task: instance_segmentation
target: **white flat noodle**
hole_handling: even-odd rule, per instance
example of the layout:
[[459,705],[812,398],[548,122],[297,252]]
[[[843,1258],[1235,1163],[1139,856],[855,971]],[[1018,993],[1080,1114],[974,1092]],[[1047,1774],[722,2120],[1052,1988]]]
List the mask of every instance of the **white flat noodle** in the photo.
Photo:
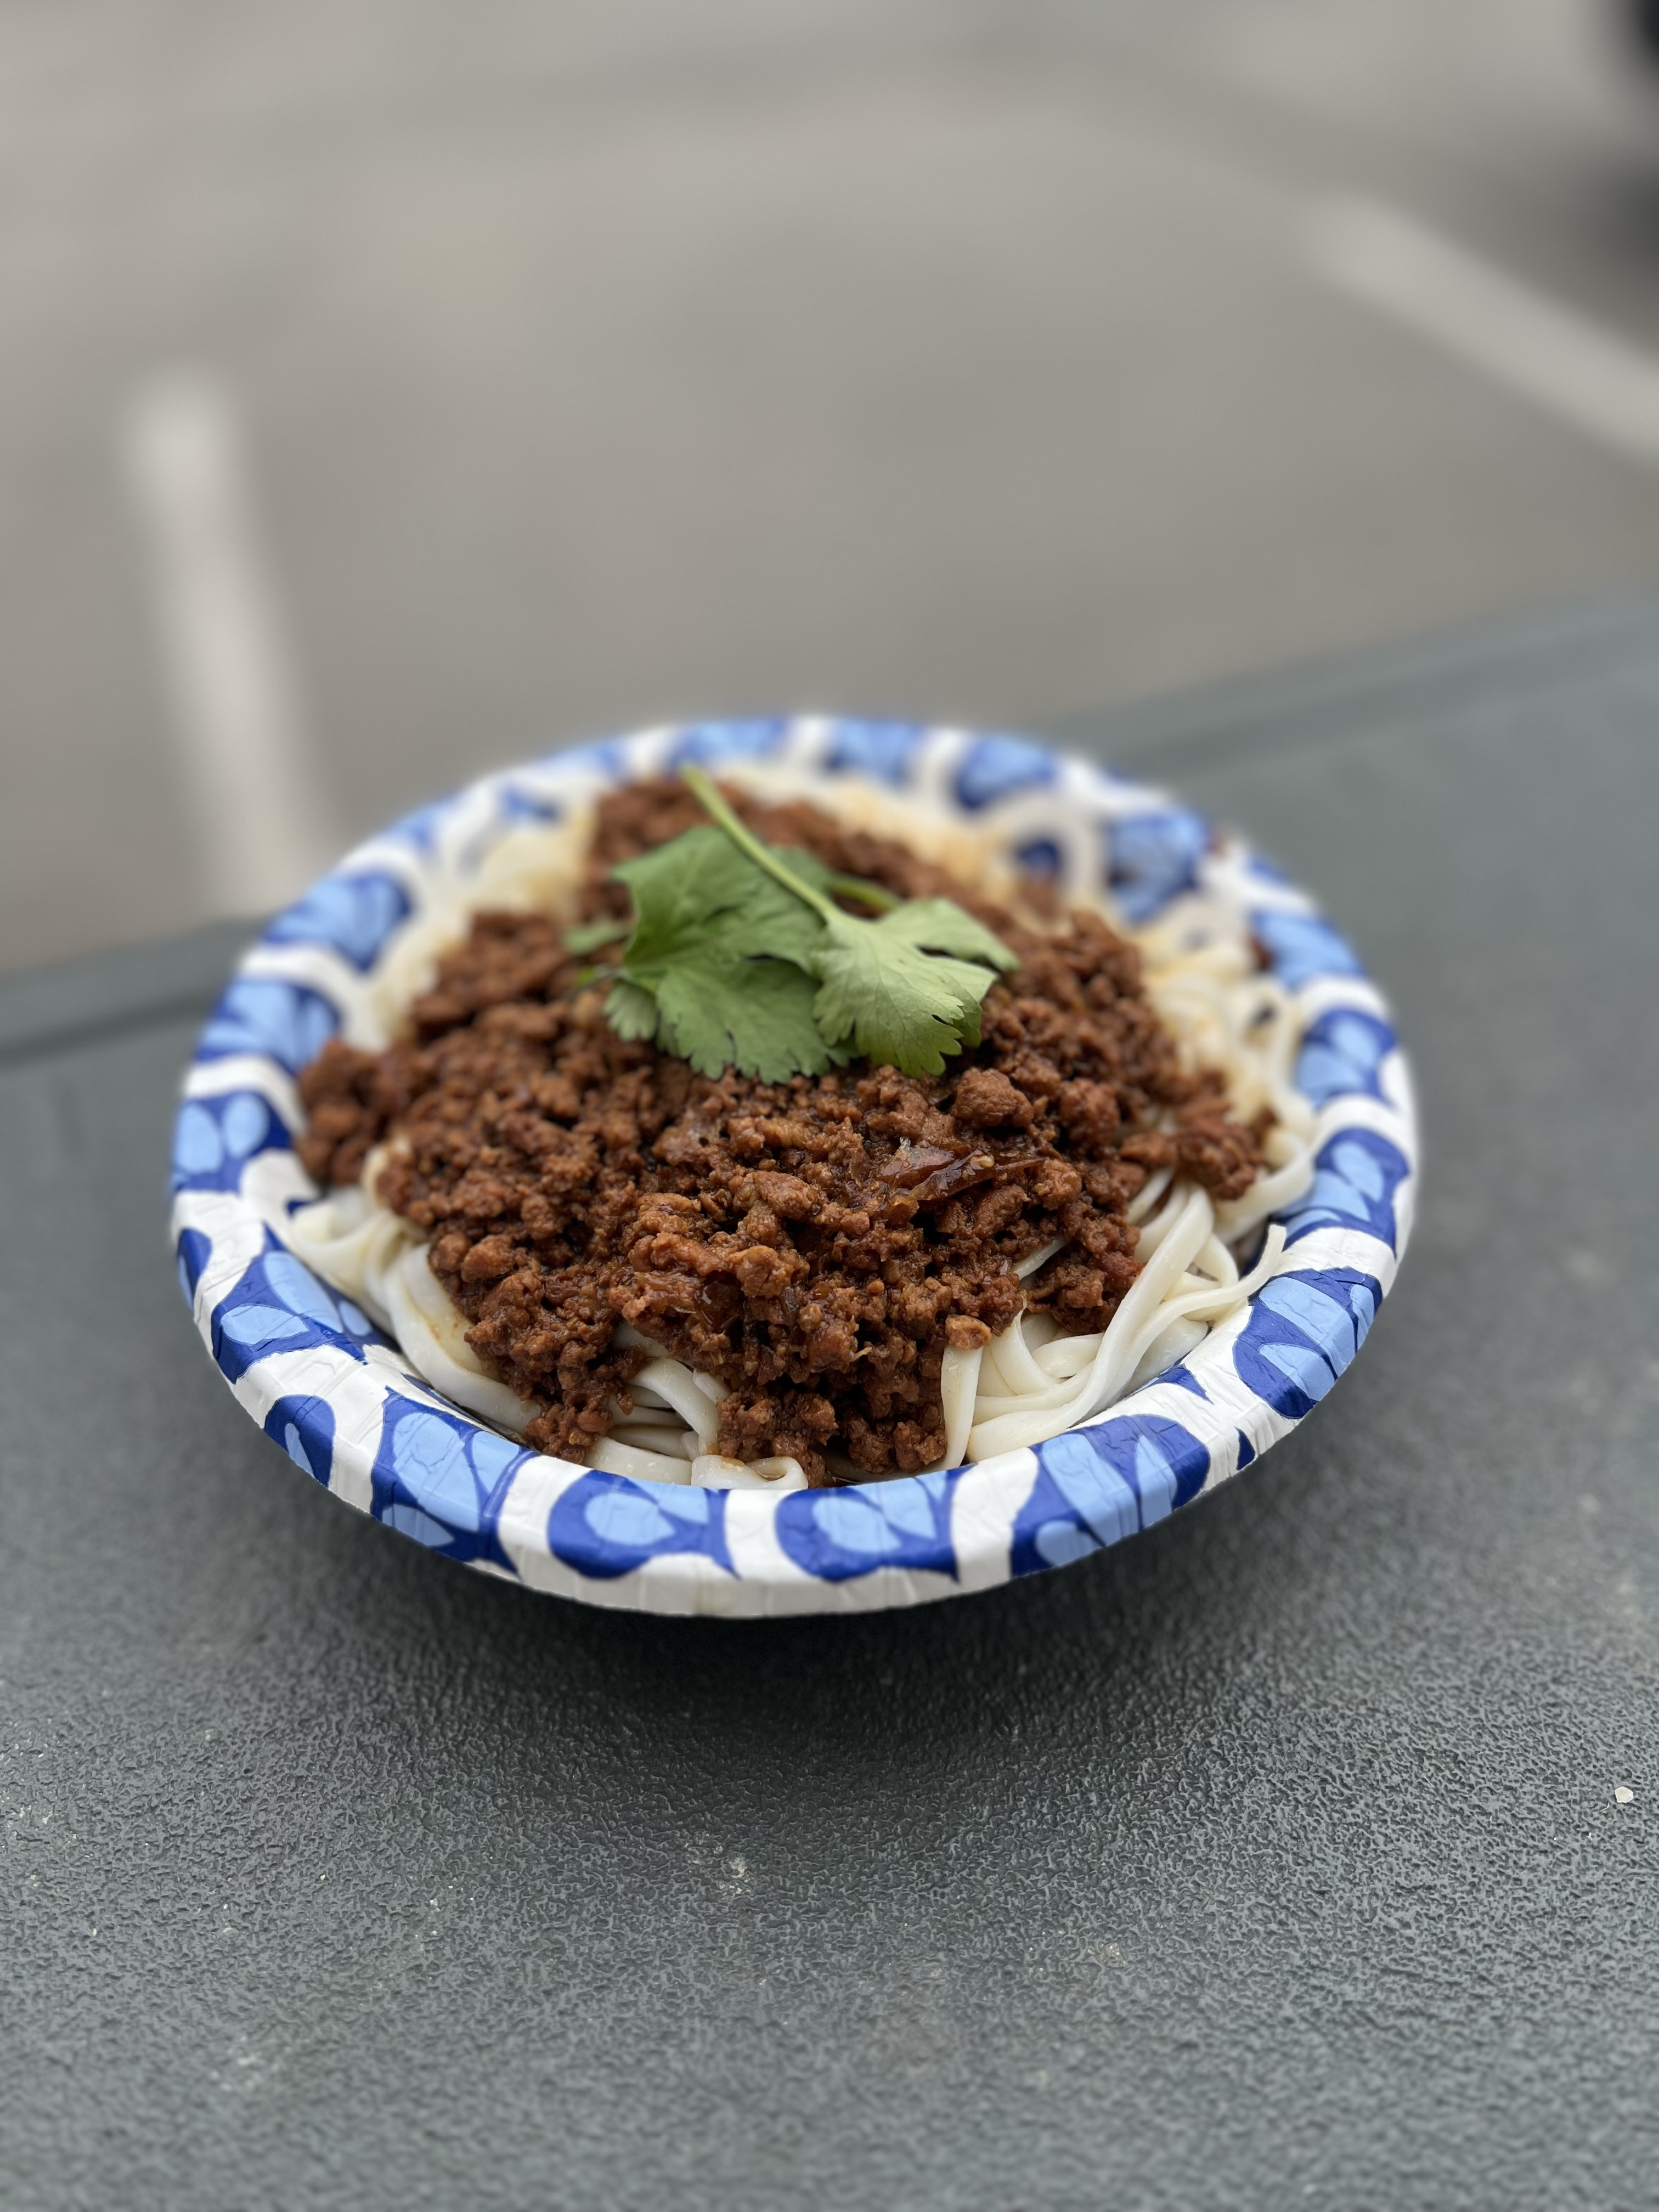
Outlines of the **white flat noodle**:
[[1317,1112],[1311,1101],[1286,1085],[1276,1085],[1268,1103],[1278,1117],[1283,1131],[1307,1146],[1310,1145],[1316,1131]]
[[359,1186],[352,1186],[295,1210],[283,1227],[283,1236],[292,1251],[318,1274],[362,1306],[379,1326],[390,1332],[393,1327],[385,1294],[385,1273],[416,1239],[416,1231],[387,1210],[373,1206]]
[[313,1203],[297,1209],[290,1218],[295,1223],[305,1224],[310,1233],[323,1240],[345,1239],[368,1223],[376,1210],[361,1182],[330,1190]]
[[[1228,1285],[1204,1285],[1192,1291],[1168,1297],[1143,1322],[1129,1348],[1135,1365],[1122,1388],[1126,1391],[1194,1348],[1211,1327],[1242,1305],[1271,1276],[1284,1247],[1285,1233],[1281,1224],[1274,1224],[1269,1231],[1261,1256],[1250,1275]],[[1178,1331],[1188,1330],[1188,1339],[1179,1350],[1158,1351],[1165,1337],[1173,1346]]]
[[600,1439],[589,1449],[586,1464],[596,1469],[630,1478],[684,1485],[693,1480],[692,1462],[684,1458],[638,1449],[608,1437]]
[[1152,1338],[1125,1386],[1125,1395],[1186,1357],[1209,1334],[1209,1325],[1192,1317],[1179,1317],[1164,1325]]
[[[1037,1364],[1026,1342],[1024,1326],[1028,1316],[1019,1314],[1000,1337],[994,1338],[986,1349],[986,1360],[993,1362],[1004,1389],[1012,1394],[1045,1387],[1049,1378]],[[981,1389],[987,1388],[982,1370]]]
[[690,1480],[694,1484],[714,1488],[788,1491],[808,1487],[807,1478],[799,1462],[793,1458],[770,1458],[750,1464],[713,1454],[697,1455],[690,1463]]
[[1237,1259],[1218,1237],[1212,1233],[1193,1262],[1192,1272],[1218,1284],[1236,1283],[1238,1276]]
[[631,1419],[614,1424],[610,1434],[617,1440],[634,1447],[690,1460],[697,1451],[697,1441],[693,1431],[681,1425],[638,1422]]
[[806,1474],[800,1462],[793,1456],[772,1456],[750,1463],[748,1472],[774,1488],[783,1489],[797,1489],[809,1486]]
[[1120,1304],[1100,1342],[1092,1364],[1068,1399],[1059,1407],[1006,1412],[974,1427],[969,1441],[969,1454],[975,1460],[1040,1442],[1088,1416],[1114,1398],[1138,1358],[1137,1340],[1144,1326],[1211,1233],[1214,1218],[1212,1204],[1203,1190],[1194,1188],[1182,1194],[1176,1214],[1159,1245]]
[[[1151,1218],[1143,1219],[1134,1255],[1144,1266],[1158,1249],[1164,1239],[1181,1216],[1189,1186],[1173,1185],[1164,1202]],[[1173,1170],[1161,1170],[1168,1176]]]
[[1288,1153],[1284,1164],[1261,1175],[1241,1199],[1224,1203],[1216,1208],[1218,1232],[1231,1242],[1238,1240],[1273,1213],[1304,1194],[1314,1181],[1315,1170],[1311,1148],[1305,1141],[1290,1137],[1289,1133],[1275,1131],[1273,1134],[1285,1140],[1277,1148]]
[[490,908],[570,916],[592,829],[592,809],[579,806],[558,822],[522,825],[497,838],[475,870],[460,878],[451,859],[436,859],[427,872],[419,910],[395,933],[368,979],[364,995],[368,1026],[380,1034],[360,1038],[364,1044],[387,1043],[397,1032],[412,1000],[432,985],[441,954],[465,939],[474,912]]
[[1091,1364],[1101,1341],[1101,1332],[1082,1335],[1057,1337],[1038,1349],[1034,1357],[1046,1378],[1073,1377]]
[[1075,1418],[1082,1418],[1109,1401],[1121,1388],[1133,1365],[1135,1344],[1146,1322],[1169,1296],[1170,1289],[1211,1233],[1214,1219],[1212,1203],[1200,1188],[1188,1188],[1158,1248],[1121,1300],[1103,1337],[1080,1397],[1086,1401]]
[[1162,1311],[1166,1318],[1173,1318],[1177,1312],[1194,1316],[1211,1322],[1224,1317],[1253,1296],[1273,1274],[1285,1247],[1285,1235],[1282,1224],[1273,1224],[1268,1229],[1261,1255],[1250,1273],[1231,1285],[1204,1288],[1166,1301]]
[[659,1343],[644,1336],[631,1325],[625,1322],[618,1322],[614,1333],[612,1341],[616,1349],[642,1349],[659,1358],[668,1358],[666,1348]]
[[466,1322],[429,1271],[424,1246],[413,1246],[384,1274],[385,1296],[398,1343],[412,1366],[434,1389],[498,1427],[518,1436],[537,1412],[534,1405],[522,1400],[506,1385],[486,1375],[463,1338]]
[[1132,1224],[1141,1224],[1162,1199],[1173,1178],[1173,1168],[1165,1167],[1156,1170],[1125,1209],[1125,1218]]
[[363,1249],[362,1273],[366,1296],[377,1306],[390,1315],[387,1279],[411,1249],[418,1249],[418,1239],[412,1239],[408,1225],[395,1216],[386,1212],[372,1228]]
[[962,1463],[975,1418],[975,1404],[982,1357],[981,1347],[968,1350],[947,1347],[942,1357],[941,1389],[946,1437],[944,1466],[952,1468]]
[[977,1386],[978,1395],[982,1397],[987,1393],[1010,1395],[1012,1388],[1003,1371],[998,1354],[999,1339],[993,1337],[983,1348]]
[[357,1286],[343,1278],[356,1273],[356,1248],[368,1225],[365,1209],[348,1209],[339,1201],[359,1193],[331,1193],[292,1210],[283,1232],[290,1249],[313,1267],[349,1291]]
[[754,1474],[745,1462],[714,1453],[694,1453],[690,1462],[690,1480],[695,1486],[714,1488],[763,1486],[763,1479]]
[[[674,1411],[668,1401],[658,1392],[635,1378],[625,1387],[636,1407],[666,1412]],[[619,1400],[614,1396],[610,1402],[617,1418],[628,1418],[621,1414]]]
[[1219,979],[1195,969],[1149,984],[1149,992],[1162,1022],[1176,1036],[1183,1064],[1188,1067],[1231,1060],[1232,1034],[1227,990]]
[[1089,1416],[1194,1351],[1214,1323],[1243,1303],[1270,1273],[1283,1244],[1283,1231],[1274,1230],[1255,1271],[1241,1281],[1236,1260],[1215,1231],[1215,1209],[1204,1194],[1182,1184],[1173,1188],[1141,1237],[1142,1273],[1105,1333],[1085,1338],[1053,1337],[1034,1350],[1025,1345],[1019,1321],[986,1347],[968,1450],[975,1458],[1038,1442]]
[[1305,1140],[1292,1128],[1280,1127],[1270,1129],[1263,1141],[1264,1157],[1270,1169],[1282,1168],[1298,1159],[1306,1147]]
[[1016,1264],[1014,1271],[1017,1279],[1024,1280],[1037,1272],[1061,1250],[1069,1240],[1063,1237],[1052,1241]]
[[997,1394],[982,1392],[976,1396],[974,1409],[974,1425],[975,1429],[986,1422],[1014,1413],[1064,1407],[1077,1393],[1078,1384],[1075,1376],[1050,1380],[1041,1386],[1017,1394]]
[[657,1393],[696,1435],[700,1450],[706,1453],[716,1448],[719,1432],[719,1409],[710,1395],[700,1388],[692,1370],[679,1361],[664,1358],[649,1362],[635,1380]]

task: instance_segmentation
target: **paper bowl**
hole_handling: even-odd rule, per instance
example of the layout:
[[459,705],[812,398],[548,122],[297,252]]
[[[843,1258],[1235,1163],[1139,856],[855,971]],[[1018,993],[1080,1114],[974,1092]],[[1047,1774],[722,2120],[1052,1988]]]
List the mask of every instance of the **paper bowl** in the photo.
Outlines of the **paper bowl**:
[[[815,718],[670,728],[548,757],[477,782],[362,845],[275,921],[244,958],[199,1040],[174,1133],[173,1223],[182,1285],[204,1340],[240,1405],[300,1468],[349,1506],[456,1562],[585,1602],[664,1613],[744,1616],[872,1610],[951,1596],[1068,1564],[1194,1503],[1246,1468],[1310,1413],[1353,1358],[1392,1281],[1410,1229],[1417,1139],[1408,1073],[1384,1005],[1346,943],[1279,872],[1169,797],[1022,738]],[[955,1470],[832,1490],[720,1492],[631,1480],[535,1453],[484,1426],[411,1373],[397,1346],[284,1247],[289,1208],[317,1194],[294,1150],[299,1072],[334,1034],[367,1042],[366,1001],[408,931],[440,906],[453,907],[502,839],[532,823],[556,823],[605,791],[686,763],[764,763],[811,786],[852,777],[960,818],[1076,893],[1107,890],[1129,922],[1147,921],[1182,892],[1202,888],[1235,902],[1307,1021],[1295,1081],[1317,1110],[1316,1180],[1283,1215],[1286,1246],[1273,1277],[1182,1363],[1087,1424],[1045,1443]]]

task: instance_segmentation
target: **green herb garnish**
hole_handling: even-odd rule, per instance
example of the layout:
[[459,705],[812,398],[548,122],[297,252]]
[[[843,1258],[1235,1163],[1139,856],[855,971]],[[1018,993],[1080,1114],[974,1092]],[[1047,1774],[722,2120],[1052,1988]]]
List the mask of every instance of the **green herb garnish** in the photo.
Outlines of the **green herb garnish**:
[[578,955],[592,951],[631,934],[635,927],[633,918],[623,919],[608,916],[587,924],[574,926],[565,931],[564,942],[567,951]]
[[772,1082],[798,1073],[822,1073],[832,1062],[812,1015],[813,984],[807,963],[819,931],[813,914],[733,847],[723,830],[711,823],[696,828],[613,871],[632,895],[636,918],[605,1004],[610,1024],[623,1037],[646,1039],[713,1076],[730,1064]]
[[[710,1076],[730,1066],[769,1081],[819,1073],[858,1055],[914,1075],[942,1073],[945,1057],[980,1041],[980,1003],[999,970],[1012,970],[1018,961],[989,931],[950,899],[901,900],[878,885],[833,874],[806,853],[769,848],[738,819],[706,774],[688,767],[683,777],[713,820],[612,871],[631,892],[635,915],[605,1003],[609,1023],[623,1037],[647,1039]],[[613,921],[569,933],[572,951],[591,951],[629,927]],[[850,915],[833,902],[837,894],[879,910],[872,920]]]

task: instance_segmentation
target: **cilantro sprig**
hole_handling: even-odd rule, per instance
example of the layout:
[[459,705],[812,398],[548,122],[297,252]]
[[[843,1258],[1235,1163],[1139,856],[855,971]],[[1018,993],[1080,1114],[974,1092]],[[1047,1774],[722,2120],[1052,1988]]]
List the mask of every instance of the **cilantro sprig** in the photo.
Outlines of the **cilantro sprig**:
[[[568,933],[572,951],[593,951],[628,933],[605,1002],[609,1024],[623,1037],[647,1039],[712,1076],[730,1066],[771,1082],[817,1073],[859,1055],[913,1075],[942,1073],[945,1058],[979,1041],[981,1002],[998,972],[1013,969],[1018,961],[991,932],[950,899],[902,900],[876,884],[835,874],[807,853],[768,846],[740,820],[705,773],[688,767],[682,775],[712,820],[611,872],[629,890],[635,911],[632,925],[611,921]],[[871,919],[849,914],[834,902],[840,896],[876,910]]]

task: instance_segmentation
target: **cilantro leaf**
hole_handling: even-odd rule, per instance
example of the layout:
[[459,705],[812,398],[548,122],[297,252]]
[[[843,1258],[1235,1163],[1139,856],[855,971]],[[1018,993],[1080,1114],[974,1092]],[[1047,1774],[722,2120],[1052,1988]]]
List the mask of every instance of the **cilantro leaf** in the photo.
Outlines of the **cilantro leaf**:
[[830,1050],[812,1018],[813,983],[807,963],[823,927],[815,914],[742,853],[714,825],[702,825],[613,871],[633,896],[636,917],[606,1005],[607,1018],[620,1036],[647,1039],[711,1077],[730,1066],[773,1082],[799,1073],[821,1073],[831,1064]]
[[1011,971],[1018,966],[1018,960],[986,927],[951,899],[935,898],[902,902],[872,924],[861,924],[896,937],[925,952],[951,955],[996,970]]
[[872,922],[831,923],[813,965],[823,986],[815,1002],[814,1013],[827,1039],[838,1045],[850,1036],[860,1054],[912,1074],[943,1073],[944,1058],[980,1041],[980,1004],[997,970],[1010,970],[1018,963],[990,931],[952,901],[936,898],[903,902]]
[[632,921],[608,916],[589,923],[572,926],[565,930],[563,941],[566,950],[577,956],[592,951],[629,934],[633,927]]
[[[852,1041],[858,1054],[909,1074],[943,1073],[945,1057],[980,1039],[980,1001],[995,976],[993,969],[976,963],[931,956],[907,932],[911,910],[902,905],[872,922],[847,921],[845,928],[831,923],[813,964],[821,983],[812,1007],[820,1030],[833,1045]],[[1007,963],[1007,956],[999,945],[999,966]]]
[[[635,916],[606,1001],[607,1019],[620,1036],[648,1040],[711,1076],[729,1066],[770,1082],[823,1071],[857,1054],[912,1074],[942,1073],[945,1057],[980,1041],[981,999],[997,974],[1018,963],[990,931],[951,899],[902,900],[882,886],[836,874],[808,853],[769,848],[740,821],[705,774],[688,768],[684,777],[714,819],[611,872],[631,892]],[[621,931],[597,924],[581,933],[586,951]],[[872,920],[846,913],[836,896],[879,909]]]
[[768,957],[805,966],[822,932],[816,913],[732,844],[713,823],[702,825],[614,869],[613,876],[627,886],[635,903],[635,922],[624,954],[625,967],[635,976],[705,946],[714,946],[731,957]]
[[781,1082],[797,1073],[823,1073],[834,1056],[813,1017],[814,985],[803,971],[787,962],[762,958],[732,963],[708,956],[679,960],[657,988],[657,1042],[663,1050],[690,1060],[701,1073],[716,1077],[728,1066],[769,1082]]
[[1000,970],[1012,970],[1018,962],[991,932],[951,900],[894,901],[877,886],[866,886],[887,909],[872,921],[849,915],[831,902],[827,888],[860,891],[856,882],[829,877],[820,864],[769,848],[742,823],[704,772],[688,767],[683,778],[736,848],[817,911],[823,935],[807,957],[821,987],[812,1005],[816,1022],[830,1048],[845,1048],[850,1039],[859,1054],[910,1074],[943,1073],[944,1057],[980,1040],[980,1002]]
[[605,1003],[606,1018],[613,1030],[626,1041],[653,1040],[657,1032],[659,1012],[654,993],[623,975],[613,980]]

